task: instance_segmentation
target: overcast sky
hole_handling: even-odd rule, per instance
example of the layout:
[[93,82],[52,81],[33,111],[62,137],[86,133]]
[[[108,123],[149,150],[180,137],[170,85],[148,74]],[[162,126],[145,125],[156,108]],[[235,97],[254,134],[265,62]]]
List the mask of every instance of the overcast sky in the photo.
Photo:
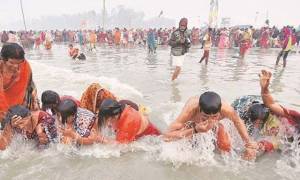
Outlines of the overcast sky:
[[[223,17],[231,17],[231,24],[253,24],[257,13],[258,24],[262,24],[268,15],[272,26],[274,24],[281,26],[287,24],[296,25],[300,25],[300,0],[219,0],[219,20]],[[209,9],[209,4],[210,0],[106,0],[106,5],[108,12],[113,8],[119,5],[123,5],[129,8],[135,9],[137,11],[143,11],[147,17],[157,16],[162,9],[164,12],[163,17],[173,18],[177,20],[181,17],[188,17],[190,21],[190,25],[198,25],[201,23],[207,22]],[[27,19],[38,18],[42,16],[53,15],[70,14],[95,10],[98,14],[102,8],[102,0],[23,0],[25,14]],[[22,17],[20,9],[19,0],[0,0],[0,28],[13,21],[20,20]]]

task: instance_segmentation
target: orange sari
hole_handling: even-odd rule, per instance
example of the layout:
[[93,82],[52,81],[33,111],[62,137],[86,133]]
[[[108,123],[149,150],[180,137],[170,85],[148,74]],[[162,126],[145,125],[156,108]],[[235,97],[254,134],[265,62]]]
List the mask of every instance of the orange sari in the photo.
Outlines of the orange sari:
[[97,112],[97,110],[101,104],[104,99],[112,99],[116,100],[116,97],[111,92],[104,88],[98,83],[92,83],[84,92],[81,97],[80,104],[82,108],[86,109],[95,113]]
[[19,78],[13,85],[6,89],[3,89],[3,82],[0,83],[0,86],[2,83],[2,86],[0,90],[0,97],[1,101],[0,106],[0,120],[2,119],[4,115],[11,106],[18,105],[25,105],[29,108],[32,109],[33,105],[32,102],[32,93],[34,92],[35,88],[34,84],[32,81],[32,72],[29,64],[28,61],[24,60],[24,62],[20,64],[20,76]]

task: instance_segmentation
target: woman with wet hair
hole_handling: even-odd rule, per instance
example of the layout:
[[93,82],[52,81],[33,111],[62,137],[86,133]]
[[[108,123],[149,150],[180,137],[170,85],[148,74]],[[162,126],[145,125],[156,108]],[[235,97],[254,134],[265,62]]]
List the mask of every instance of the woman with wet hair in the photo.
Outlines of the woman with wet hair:
[[266,152],[272,152],[278,150],[283,141],[281,140],[286,138],[291,142],[299,132],[300,118],[300,113],[294,110],[287,109],[274,101],[268,89],[269,83],[271,77],[271,73],[267,71],[263,70],[260,75],[261,93],[261,97],[257,96],[243,96],[237,99],[233,104],[233,106],[240,116],[245,122],[248,128],[249,134],[258,141],[258,148],[259,154]]
[[58,110],[58,106],[60,102],[60,98],[58,94],[54,91],[50,90],[46,90],[48,91],[44,91],[41,96],[42,108],[42,110],[50,114],[51,115],[56,115]]
[[4,120],[1,123],[1,129],[3,130],[0,136],[0,149],[3,150],[11,143],[12,138],[14,134],[18,133],[23,135],[25,139],[32,139],[38,143],[36,144],[40,147],[47,145],[52,142],[57,142],[57,130],[55,124],[55,120],[47,113],[43,111],[36,111],[30,112],[30,110],[24,106],[20,105],[17,105],[10,108],[7,113]]
[[113,99],[105,99],[101,104],[99,109],[98,118],[98,127],[101,132],[107,128],[112,129],[116,137],[112,140],[121,143],[129,143],[138,139],[145,136],[152,135],[156,136],[161,134],[157,127],[151,123],[148,119],[139,112],[130,106],[125,103],[123,104]]
[[39,107],[36,88],[32,79],[32,73],[31,68],[28,62],[25,58],[25,53],[22,47],[15,43],[8,43],[3,46],[1,50],[0,67],[0,97],[1,101],[0,106],[0,122],[2,121],[9,107],[17,105],[24,105],[31,110],[35,110],[39,109]]
[[90,111],[89,110],[78,107],[78,106],[74,100],[68,99],[66,99],[61,101],[58,107],[58,110],[59,120],[62,125],[61,129],[63,137],[61,138],[62,142],[68,144],[74,142],[78,144],[85,145],[87,145],[95,143],[99,139],[98,136],[96,126],[96,116]]

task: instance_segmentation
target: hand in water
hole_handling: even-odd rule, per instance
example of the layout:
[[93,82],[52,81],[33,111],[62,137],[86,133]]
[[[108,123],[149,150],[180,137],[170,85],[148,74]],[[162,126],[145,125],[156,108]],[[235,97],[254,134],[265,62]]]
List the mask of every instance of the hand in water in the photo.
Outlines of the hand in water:
[[260,79],[260,84],[261,88],[265,91],[267,91],[270,83],[270,81],[272,74],[271,72],[264,70],[263,69],[259,75]]
[[259,147],[257,143],[255,142],[250,142],[245,145],[245,150],[242,156],[243,159],[248,160],[255,160],[256,158],[257,152],[259,149]]
[[242,156],[243,159],[246,160],[250,161],[251,160],[255,160],[256,159],[256,155],[257,151],[256,149],[246,148]]
[[66,138],[64,137],[74,139],[76,138],[76,133],[74,129],[73,128],[73,127],[67,125],[65,128],[59,128],[59,130],[62,134],[63,137]]

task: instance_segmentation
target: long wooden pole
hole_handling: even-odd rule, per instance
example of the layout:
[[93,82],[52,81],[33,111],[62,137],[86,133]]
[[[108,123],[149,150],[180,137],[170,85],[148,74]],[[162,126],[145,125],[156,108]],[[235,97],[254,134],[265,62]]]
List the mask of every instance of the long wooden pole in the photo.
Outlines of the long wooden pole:
[[103,6],[102,19],[102,28],[105,29],[105,13],[106,9],[105,4],[105,0],[103,0]]
[[25,19],[23,8],[23,5],[22,0],[20,0],[21,9],[23,20],[23,22],[24,26],[26,32],[27,30]]

